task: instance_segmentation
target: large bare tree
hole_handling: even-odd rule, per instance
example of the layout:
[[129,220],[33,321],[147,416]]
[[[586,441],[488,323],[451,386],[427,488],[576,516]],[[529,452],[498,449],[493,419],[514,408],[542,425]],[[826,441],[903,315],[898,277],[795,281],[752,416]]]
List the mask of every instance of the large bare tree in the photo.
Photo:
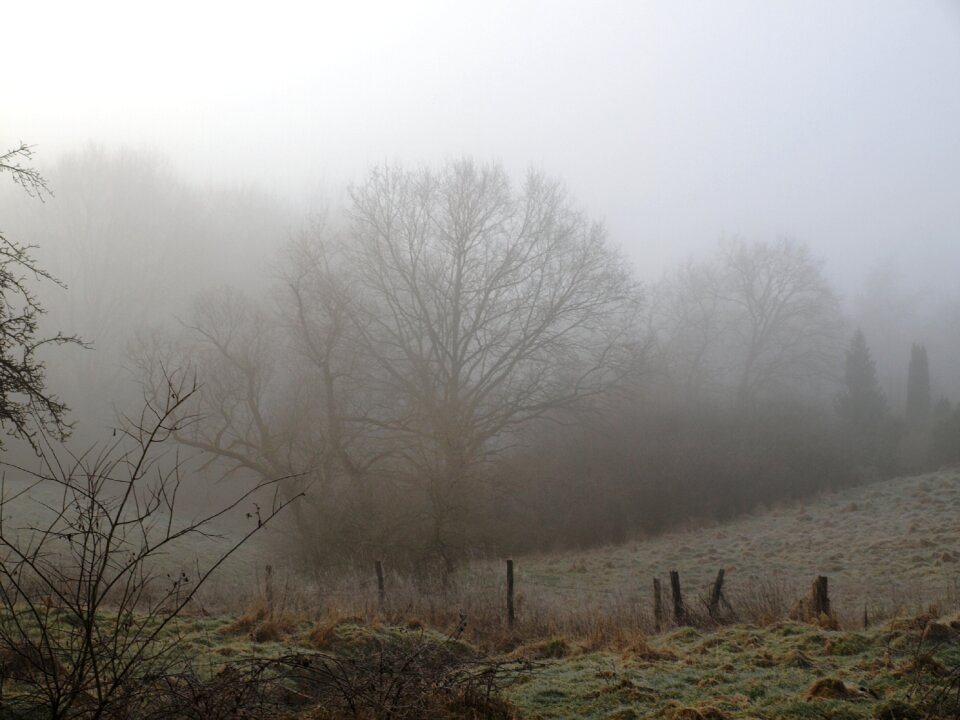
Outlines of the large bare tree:
[[[274,305],[256,304],[223,292],[202,299],[186,322],[179,356],[198,370],[202,419],[179,436],[181,442],[209,453],[224,470],[246,470],[265,478],[284,476],[309,478],[315,518],[301,516],[304,528],[316,523],[325,504],[339,508],[341,534],[378,543],[373,527],[406,526],[405,537],[427,545],[448,568],[457,554],[461,522],[477,498],[486,463],[517,440],[517,431],[530,421],[569,412],[606,392],[636,364],[637,317],[642,294],[622,258],[608,246],[603,229],[578,210],[560,184],[533,173],[519,189],[512,186],[503,168],[464,160],[435,171],[379,167],[350,192],[351,204],[342,228],[314,227],[288,249]],[[350,533],[350,517],[366,524],[366,530]]]
[[748,242],[738,239],[721,243],[724,282],[722,291],[724,299],[736,309],[736,316],[732,326],[738,349],[737,401],[744,408],[754,404],[763,391],[774,385],[795,383],[836,373],[841,355],[842,328],[839,302],[824,275],[821,263],[812,258],[806,246],[788,238],[781,238],[771,242]]
[[622,258],[608,246],[603,229],[578,210],[560,184],[534,172],[515,190],[502,167],[463,160],[434,171],[385,167],[373,169],[365,182],[351,189],[351,258],[362,297],[353,320],[361,344],[374,360],[378,371],[371,379],[391,402],[388,412],[377,419],[384,429],[403,436],[403,456],[410,476],[419,480],[427,494],[432,547],[449,563],[451,531],[471,501],[471,487],[486,460],[509,444],[513,431],[533,419],[574,407],[606,389],[633,361],[634,322],[641,294]]

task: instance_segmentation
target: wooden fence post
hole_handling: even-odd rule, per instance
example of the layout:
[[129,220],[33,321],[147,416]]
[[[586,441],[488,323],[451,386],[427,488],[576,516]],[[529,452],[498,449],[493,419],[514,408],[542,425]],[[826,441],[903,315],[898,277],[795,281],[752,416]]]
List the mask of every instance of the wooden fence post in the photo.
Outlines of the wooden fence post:
[[686,610],[682,599],[679,575],[678,571],[674,570],[670,572],[670,577],[673,605],[674,620],[677,625],[683,625],[687,623]]
[[265,600],[265,609],[268,617],[272,618],[274,615],[275,596],[274,591],[272,573],[272,565],[267,564],[265,568],[264,594]]
[[507,565],[507,614],[508,626],[512,628],[514,624],[515,617],[514,610],[514,567],[512,558],[506,561]]
[[661,583],[658,577],[653,579],[654,605],[654,610],[655,630],[658,634],[662,630],[663,612]]
[[375,560],[375,568],[377,577],[378,595],[378,602],[380,610],[383,610],[385,603],[385,587],[382,562],[381,560]]
[[[819,575],[814,581],[808,593],[798,601],[788,615],[791,619],[822,624],[825,618],[831,624],[836,623],[832,615],[828,591],[828,577]],[[865,622],[867,622],[865,606]]]
[[812,587],[811,600],[811,612],[814,618],[818,618],[822,615],[830,616],[830,604],[828,592],[828,578],[825,576],[818,576]]
[[715,582],[713,586],[708,606],[708,611],[711,617],[716,620],[719,615],[720,604],[722,597],[722,589],[725,571],[721,568],[718,572]]

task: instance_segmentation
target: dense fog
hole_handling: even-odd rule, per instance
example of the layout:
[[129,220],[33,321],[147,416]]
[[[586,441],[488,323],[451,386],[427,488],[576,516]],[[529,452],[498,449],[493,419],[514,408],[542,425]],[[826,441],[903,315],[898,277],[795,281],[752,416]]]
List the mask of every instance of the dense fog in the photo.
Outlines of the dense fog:
[[[51,194],[34,198],[0,174],[0,230],[11,241],[32,247],[38,266],[64,285],[37,278],[34,290],[45,309],[38,334],[73,333],[88,345],[45,345],[46,387],[68,404],[72,448],[111,438],[123,416],[197,378],[193,418],[172,440],[196,456],[194,493],[281,476],[286,496],[306,495],[294,508],[299,559],[310,564],[375,554],[446,563],[478,549],[540,548],[608,542],[873,478],[960,462],[960,6],[934,1],[919,3],[623,3],[319,4],[307,14],[282,3],[267,13],[244,8],[165,8],[159,17],[119,4],[58,8],[54,23],[39,4],[16,9],[11,55],[19,66],[3,90],[2,151],[26,142]],[[30,454],[11,438],[5,452]]]

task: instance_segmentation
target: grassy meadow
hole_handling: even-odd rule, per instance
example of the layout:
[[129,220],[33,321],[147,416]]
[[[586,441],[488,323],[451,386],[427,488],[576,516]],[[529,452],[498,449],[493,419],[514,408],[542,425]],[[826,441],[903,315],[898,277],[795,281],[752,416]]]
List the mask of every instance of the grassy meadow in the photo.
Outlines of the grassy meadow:
[[787,603],[799,597],[817,575],[828,575],[833,605],[843,625],[858,625],[866,605],[870,616],[886,617],[900,610],[918,610],[932,602],[946,604],[957,603],[960,568],[960,470],[951,470],[921,476],[891,479],[824,495],[811,501],[763,510],[729,523],[671,533],[618,546],[522,558],[518,563],[518,587],[528,593],[549,593],[575,598],[623,595],[649,605],[653,577],[660,577],[665,584],[670,570],[679,570],[684,590],[694,597],[706,594],[720,567],[726,570],[725,590],[732,603],[754,603],[759,595],[774,593]]
[[[924,693],[931,693],[928,681],[960,663],[955,630],[946,631],[947,640],[936,644],[920,642],[920,629],[895,623],[868,632],[834,631],[792,623],[777,623],[766,627],[739,625],[704,633],[688,627],[622,649],[582,653],[571,647],[567,656],[547,661],[528,680],[511,688],[507,694],[525,716],[540,718],[589,718],[604,719],[673,718],[679,720],[721,720],[725,718],[891,718],[921,717],[920,712],[910,709],[920,704]],[[918,678],[917,670],[922,667],[928,675]]]
[[[177,675],[201,679],[192,692],[217,712],[212,717],[253,717],[248,714],[233,714],[225,697],[237,690],[233,680],[272,662],[289,693],[282,711],[273,706],[268,717],[297,718],[359,717],[419,717],[411,714],[353,714],[344,700],[347,692],[388,697],[403,674],[396,661],[417,658],[417,672],[436,673],[431,663],[450,663],[480,675],[489,667],[498,667],[502,675],[496,702],[443,693],[429,717],[540,718],[711,720],[762,718],[839,719],[952,717],[956,707],[942,702],[941,691],[957,687],[949,672],[960,665],[957,616],[902,617],[867,631],[828,630],[811,624],[779,622],[766,626],[738,625],[707,631],[686,627],[651,638],[639,635],[625,645],[594,648],[587,642],[562,637],[524,642],[492,659],[470,644],[413,622],[393,627],[357,618],[326,618],[315,621],[253,614],[242,617],[187,618],[170,627],[162,640],[175,643]],[[296,669],[329,661],[331,676],[348,676],[353,663],[373,669],[363,688],[306,680]],[[6,697],[16,699],[16,682],[7,681]],[[301,688],[314,694],[309,700],[295,696]]]
[[[960,607],[957,590],[960,550],[960,470],[947,470],[922,476],[892,479],[824,495],[810,501],[766,509],[725,524],[703,526],[611,547],[516,557],[517,617],[513,628],[506,623],[503,560],[479,559],[460,569],[445,585],[387,569],[384,599],[379,597],[372,568],[360,567],[304,579],[275,559],[275,537],[261,536],[228,565],[197,603],[163,633],[179,675],[196,679],[191,702],[234,694],[242,677],[260,687],[269,675],[271,692],[255,697],[262,716],[291,718],[392,717],[559,718],[702,720],[733,718],[900,718],[955,717],[960,661]],[[661,578],[669,610],[667,576],[672,569],[679,571],[693,626],[676,627],[667,617],[658,633],[652,615],[652,579]],[[805,622],[789,619],[790,610],[820,574],[828,576],[834,617]],[[724,593],[733,611],[722,623],[708,619],[703,601],[719,568],[726,572]],[[212,558],[223,541],[213,537],[194,540],[184,554]],[[0,658],[6,698],[17,697],[17,676],[10,659]],[[4,521],[28,527],[43,519],[16,512],[21,499],[6,507]],[[251,717],[219,706],[206,717]],[[277,568],[268,588],[261,569],[271,560]],[[405,704],[389,700],[396,687],[406,688]],[[426,705],[408,698],[431,697]]]

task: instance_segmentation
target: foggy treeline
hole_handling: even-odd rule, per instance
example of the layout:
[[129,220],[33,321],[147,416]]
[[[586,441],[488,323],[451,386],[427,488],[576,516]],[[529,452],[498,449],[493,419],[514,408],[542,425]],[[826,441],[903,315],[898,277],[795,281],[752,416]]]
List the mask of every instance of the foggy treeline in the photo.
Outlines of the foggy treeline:
[[7,194],[6,232],[38,248],[40,263],[69,288],[43,290],[49,326],[82,336],[93,348],[61,348],[47,356],[49,384],[71,405],[77,447],[110,435],[118,413],[133,411],[142,398],[168,392],[170,378],[197,377],[197,404],[176,433],[179,444],[196,452],[192,489],[199,500],[225,486],[281,477],[284,495],[306,494],[293,508],[285,549],[298,562],[319,564],[372,556],[450,567],[465,555],[612,542],[689,523],[719,519],[826,489],[960,461],[960,298],[919,294],[892,267],[865,256],[862,287],[836,289],[823,262],[798,237],[719,237],[714,251],[642,283],[606,232],[557,181],[534,171],[518,179],[496,164],[463,159],[432,169],[379,165],[348,188],[344,199],[319,212],[245,188],[201,188],[180,178],[160,156],[90,147],[65,157],[45,172],[55,196],[42,205]]

